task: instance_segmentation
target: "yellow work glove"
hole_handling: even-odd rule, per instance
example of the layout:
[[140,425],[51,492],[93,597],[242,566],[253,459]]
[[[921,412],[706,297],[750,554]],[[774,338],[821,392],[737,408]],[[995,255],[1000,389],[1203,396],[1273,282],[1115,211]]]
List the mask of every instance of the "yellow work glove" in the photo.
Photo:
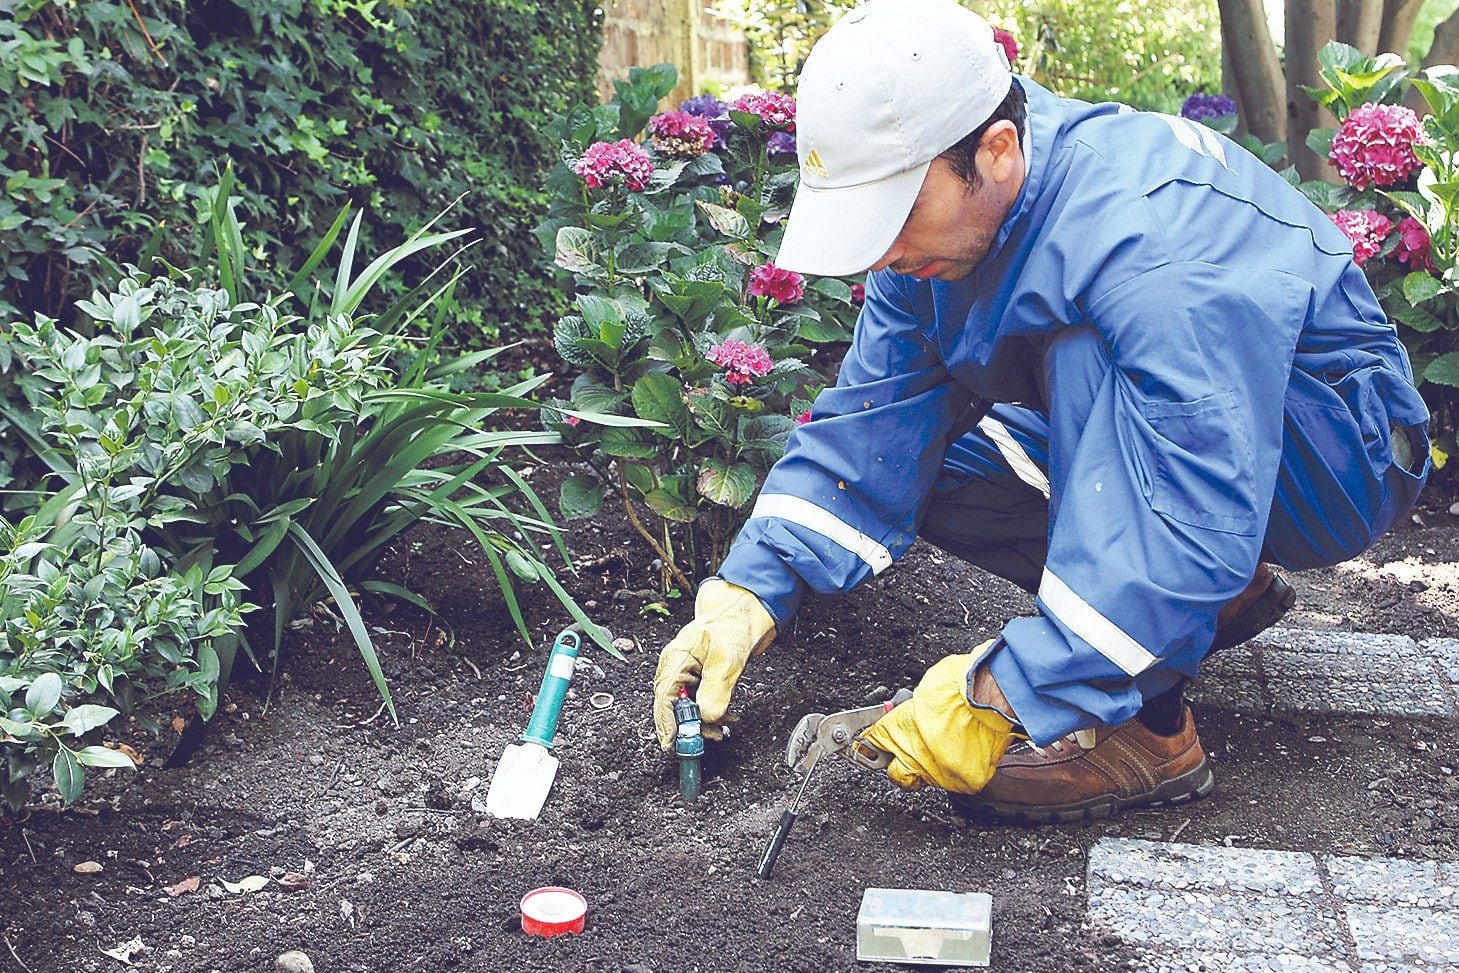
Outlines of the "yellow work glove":
[[667,751],[673,748],[677,728],[673,707],[681,687],[699,687],[695,697],[700,710],[704,737],[720,739],[723,726],[732,720],[726,716],[733,690],[749,658],[762,652],[775,637],[775,623],[758,598],[749,590],[713,577],[700,584],[695,605],[695,616],[661,652],[654,680],[654,717],[660,744]]
[[990,640],[971,653],[950,656],[934,664],[919,682],[911,699],[900,705],[863,733],[863,740],[893,756],[886,773],[901,788],[915,789],[927,784],[953,792],[974,795],[987,784],[1013,737],[1011,722],[996,711],[971,705],[967,696],[970,671],[983,660],[994,643]]

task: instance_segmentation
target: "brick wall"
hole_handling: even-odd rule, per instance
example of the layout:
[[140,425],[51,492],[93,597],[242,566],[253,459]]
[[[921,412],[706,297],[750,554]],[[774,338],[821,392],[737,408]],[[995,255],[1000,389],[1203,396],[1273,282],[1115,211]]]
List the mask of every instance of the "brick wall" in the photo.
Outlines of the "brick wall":
[[716,0],[607,0],[605,7],[604,40],[599,59],[598,88],[605,99],[613,94],[612,80],[626,78],[630,67],[672,62],[680,71],[680,83],[668,100],[675,102],[703,90],[706,85],[740,85],[749,81],[748,49],[743,36],[736,28],[711,14]]

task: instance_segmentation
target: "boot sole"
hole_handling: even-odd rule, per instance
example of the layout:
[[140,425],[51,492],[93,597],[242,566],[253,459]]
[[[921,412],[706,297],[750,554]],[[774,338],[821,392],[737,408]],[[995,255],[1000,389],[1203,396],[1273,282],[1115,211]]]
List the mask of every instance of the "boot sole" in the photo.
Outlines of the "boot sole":
[[955,810],[969,818],[991,818],[1001,823],[1024,823],[1033,824],[1066,823],[1107,818],[1120,811],[1138,807],[1174,806],[1207,796],[1214,787],[1214,775],[1204,758],[1199,765],[1186,773],[1163,782],[1153,791],[1125,798],[1110,794],[1067,805],[1034,807],[1002,804],[975,797],[954,794],[948,795]]
[[1279,576],[1274,576],[1272,582],[1257,600],[1233,620],[1230,628],[1217,630],[1211,651],[1218,651],[1239,645],[1255,637],[1280,621],[1296,603],[1296,591]]

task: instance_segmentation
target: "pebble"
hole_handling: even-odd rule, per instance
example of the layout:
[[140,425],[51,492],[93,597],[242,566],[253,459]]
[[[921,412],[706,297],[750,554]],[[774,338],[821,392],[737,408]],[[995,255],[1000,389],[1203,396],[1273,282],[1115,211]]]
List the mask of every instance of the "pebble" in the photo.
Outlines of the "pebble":
[[314,973],[315,968],[309,956],[301,951],[291,950],[280,955],[275,962],[275,968],[278,973]]
[[1459,516],[1459,501],[1450,506],[1449,511],[1451,515]]

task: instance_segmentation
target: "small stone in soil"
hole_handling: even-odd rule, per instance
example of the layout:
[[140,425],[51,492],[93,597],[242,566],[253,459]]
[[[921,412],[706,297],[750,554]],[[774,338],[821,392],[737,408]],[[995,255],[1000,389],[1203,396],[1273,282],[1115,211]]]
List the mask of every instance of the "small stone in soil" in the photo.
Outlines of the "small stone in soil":
[[275,968],[278,973],[314,973],[315,968],[309,956],[301,951],[293,950],[281,954],[276,960]]

